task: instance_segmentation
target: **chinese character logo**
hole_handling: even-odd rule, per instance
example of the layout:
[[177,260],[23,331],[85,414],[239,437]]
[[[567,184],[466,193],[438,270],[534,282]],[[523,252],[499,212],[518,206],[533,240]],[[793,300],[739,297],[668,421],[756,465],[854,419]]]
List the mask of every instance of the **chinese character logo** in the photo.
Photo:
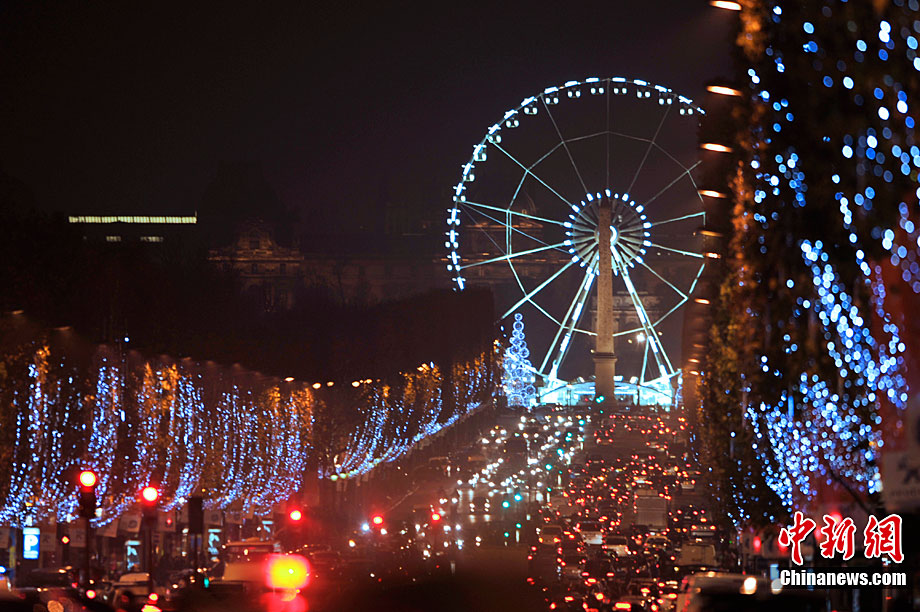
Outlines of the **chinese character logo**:
[[901,536],[902,520],[900,516],[895,513],[879,521],[874,515],[870,515],[864,534],[865,538],[865,549],[864,553],[866,558],[876,558],[887,554],[895,563],[901,563],[904,559],[901,547]]
[[781,530],[778,539],[780,545],[791,548],[791,560],[797,565],[802,565],[803,561],[801,549],[801,542],[815,529],[816,525],[814,520],[805,517],[801,511],[796,511],[794,515],[794,522],[792,526]]
[[849,560],[855,555],[855,537],[856,527],[853,519],[849,517],[840,519],[831,515],[823,515],[824,526],[819,530],[822,540],[819,547],[822,557],[832,559],[837,551],[843,554],[843,560]]

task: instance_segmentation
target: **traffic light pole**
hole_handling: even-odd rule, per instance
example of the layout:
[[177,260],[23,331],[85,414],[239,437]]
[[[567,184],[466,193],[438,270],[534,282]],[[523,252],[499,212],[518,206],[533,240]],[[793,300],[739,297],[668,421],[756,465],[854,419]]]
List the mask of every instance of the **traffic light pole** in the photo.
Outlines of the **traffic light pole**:
[[86,531],[85,536],[86,540],[84,549],[85,553],[84,559],[85,575],[84,583],[88,586],[92,583],[91,558],[92,548],[94,538],[94,534],[90,517],[86,517],[85,520],[86,525],[85,529]]
[[148,574],[148,593],[154,593],[154,578],[152,529],[149,521],[145,521],[144,526],[144,557],[145,569]]

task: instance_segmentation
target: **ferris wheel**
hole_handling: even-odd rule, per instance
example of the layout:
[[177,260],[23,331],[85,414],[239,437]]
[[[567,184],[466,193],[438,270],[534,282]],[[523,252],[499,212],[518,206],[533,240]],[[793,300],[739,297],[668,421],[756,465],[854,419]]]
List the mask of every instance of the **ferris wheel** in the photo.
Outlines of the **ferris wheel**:
[[[522,312],[525,316],[534,371],[549,381],[572,380],[584,375],[597,333],[592,313],[601,257],[611,257],[614,283],[616,366],[624,381],[640,386],[669,381],[680,371],[680,317],[676,315],[689,300],[702,275],[706,262],[697,231],[706,221],[694,173],[698,163],[696,136],[701,108],[670,89],[641,80],[612,77],[571,81],[526,98],[489,128],[462,169],[447,216],[447,267],[457,290],[482,283],[493,287],[501,320]],[[598,224],[602,206],[610,219],[609,232],[601,231]]]

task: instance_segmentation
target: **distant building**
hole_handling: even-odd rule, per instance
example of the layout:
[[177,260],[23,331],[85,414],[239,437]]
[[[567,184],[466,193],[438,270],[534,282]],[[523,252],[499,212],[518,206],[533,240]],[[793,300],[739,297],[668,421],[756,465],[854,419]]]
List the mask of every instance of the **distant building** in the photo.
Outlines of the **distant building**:
[[187,216],[116,216],[82,215],[68,217],[68,223],[78,228],[84,240],[117,244],[139,243],[155,245],[185,239],[195,231],[198,221],[197,215]]
[[292,309],[297,293],[304,283],[305,258],[298,248],[279,246],[265,224],[260,222],[248,222],[243,224],[234,242],[227,246],[209,250],[208,260],[223,271],[233,273],[241,280],[243,292],[253,297],[266,312]]

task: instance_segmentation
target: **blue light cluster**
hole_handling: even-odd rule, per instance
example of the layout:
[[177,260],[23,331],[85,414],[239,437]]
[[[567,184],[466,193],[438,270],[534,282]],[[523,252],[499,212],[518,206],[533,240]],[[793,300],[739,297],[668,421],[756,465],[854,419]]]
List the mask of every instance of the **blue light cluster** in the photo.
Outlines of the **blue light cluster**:
[[358,425],[339,454],[335,466],[319,467],[319,477],[336,481],[366,474],[378,466],[398,459],[408,453],[420,442],[454,425],[474,412],[491,396],[492,372],[490,362],[484,355],[470,362],[456,365],[452,371],[454,410],[448,411],[442,394],[444,373],[432,363],[422,364],[415,371],[402,374],[401,379],[393,385],[378,383],[366,390],[366,400],[361,406]]
[[[748,57],[758,57],[747,70],[750,99],[756,108],[749,134],[752,201],[741,223],[746,257],[762,257],[783,267],[775,279],[781,300],[773,300],[771,314],[754,313],[776,341],[759,360],[763,384],[779,391],[764,393],[770,400],[751,402],[745,413],[755,435],[754,449],[763,460],[765,479],[788,509],[805,506],[834,480],[862,495],[880,491],[879,450],[883,445],[880,405],[891,405],[898,415],[907,399],[903,340],[886,304],[880,262],[886,259],[901,272],[901,281],[920,294],[920,221],[917,217],[917,177],[920,166],[920,143],[916,143],[913,118],[920,26],[918,1],[897,0],[877,13],[865,4],[829,1],[820,6],[789,8],[768,0],[762,3],[767,19],[761,19],[758,6],[745,7],[750,19],[761,21],[762,39],[747,38]],[[802,255],[799,263],[787,256],[792,245]],[[765,283],[757,271],[739,277]],[[764,275],[777,274],[765,265]],[[732,491],[743,501],[744,491]]]
[[492,365],[497,362],[497,346],[469,362],[455,365],[451,373],[453,403],[442,401],[444,375],[432,364],[424,364],[399,380],[399,392],[381,381],[356,381],[342,394],[320,385],[280,384],[243,372],[232,373],[213,367],[203,369],[186,359],[176,364],[158,361],[130,362],[110,347],[101,347],[90,367],[82,370],[44,344],[28,344],[18,359],[8,359],[6,379],[0,397],[15,414],[16,431],[7,491],[0,499],[0,523],[21,527],[54,517],[62,522],[73,520],[77,507],[76,485],[67,475],[69,469],[90,468],[97,472],[99,515],[94,524],[106,525],[136,507],[139,489],[153,483],[161,490],[162,510],[177,510],[194,494],[203,494],[206,507],[224,509],[236,504],[264,515],[301,489],[313,450],[314,412],[319,401],[357,405],[360,419],[350,424],[339,470],[321,476],[349,477],[364,474],[383,462],[396,460],[424,440],[467,417],[490,398],[496,382]]

